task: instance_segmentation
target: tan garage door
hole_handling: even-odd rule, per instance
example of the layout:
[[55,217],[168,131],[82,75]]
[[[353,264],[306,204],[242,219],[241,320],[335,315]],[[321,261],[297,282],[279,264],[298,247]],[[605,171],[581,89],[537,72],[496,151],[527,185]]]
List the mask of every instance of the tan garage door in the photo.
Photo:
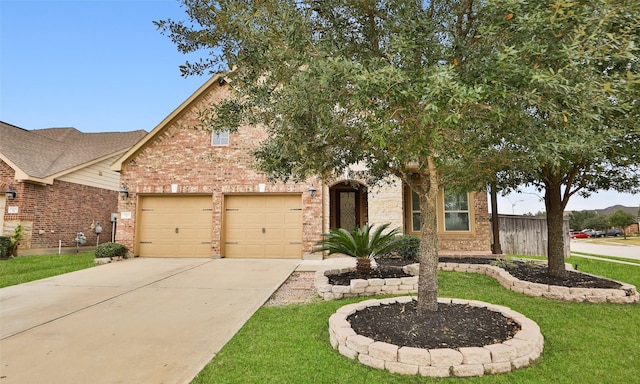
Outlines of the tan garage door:
[[267,195],[235,196],[225,196],[224,227],[224,234],[225,238],[223,256],[231,258],[302,258],[302,199],[300,195]]
[[212,196],[145,196],[140,198],[140,210],[138,236],[138,252],[140,256],[155,257],[210,257],[212,252],[211,247],[212,225]]

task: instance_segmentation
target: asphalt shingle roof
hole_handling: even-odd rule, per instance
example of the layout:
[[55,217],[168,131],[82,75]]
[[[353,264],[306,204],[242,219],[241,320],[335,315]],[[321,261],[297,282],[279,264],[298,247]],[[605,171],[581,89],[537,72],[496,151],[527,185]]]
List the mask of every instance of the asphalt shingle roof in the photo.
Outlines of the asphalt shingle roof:
[[0,153],[31,177],[42,178],[48,177],[103,157],[129,148],[147,134],[144,130],[125,132],[83,133],[74,128],[51,128],[31,130],[27,130],[0,121]]

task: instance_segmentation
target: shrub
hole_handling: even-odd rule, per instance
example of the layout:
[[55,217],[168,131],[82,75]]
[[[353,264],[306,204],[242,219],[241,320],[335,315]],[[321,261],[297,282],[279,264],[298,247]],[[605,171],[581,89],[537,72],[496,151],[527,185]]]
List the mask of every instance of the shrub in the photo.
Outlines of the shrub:
[[340,228],[331,228],[329,233],[321,235],[324,238],[316,243],[318,247],[312,250],[312,252],[321,252],[328,251],[330,255],[338,253],[357,258],[356,269],[359,274],[370,274],[371,270],[371,260],[376,257],[391,253],[397,246],[396,240],[399,229],[394,229],[386,233],[383,233],[390,224],[386,223],[373,230],[374,225],[366,225],[361,228],[354,228],[350,231]]
[[384,257],[400,257],[404,260],[418,260],[420,239],[418,237],[409,235],[402,235],[397,237],[398,247],[391,253],[384,255]]
[[0,236],[0,259],[8,259],[11,255],[11,245],[12,241],[10,237],[8,237]]
[[95,252],[95,258],[104,258],[108,257],[110,258],[117,257],[121,257],[126,258],[127,256],[128,248],[121,244],[117,243],[107,242],[109,243],[104,243],[97,246]]
[[18,255],[18,247],[20,244],[20,242],[23,238],[23,232],[22,227],[19,223],[14,230],[14,234],[10,237],[9,252],[9,257],[17,257]]

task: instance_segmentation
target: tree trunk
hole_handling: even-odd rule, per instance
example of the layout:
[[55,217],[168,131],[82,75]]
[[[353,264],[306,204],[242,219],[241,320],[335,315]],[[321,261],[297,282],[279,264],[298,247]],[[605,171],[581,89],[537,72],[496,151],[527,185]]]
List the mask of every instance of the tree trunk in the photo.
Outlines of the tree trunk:
[[547,184],[546,189],[545,202],[547,214],[548,246],[548,275],[555,277],[563,278],[566,274],[564,253],[564,239],[563,226],[564,218],[563,214],[564,210],[564,206],[561,194],[561,189],[559,184],[555,185]]
[[368,258],[362,258],[362,257],[356,259],[356,272],[360,274],[366,275],[370,275],[371,273],[371,260]]
[[437,311],[437,304],[438,286],[437,277],[438,253],[437,210],[438,182],[435,167],[431,158],[429,160],[429,170],[421,173],[419,182],[421,190],[419,194],[420,198],[420,207],[421,235],[419,251],[419,272],[418,291],[417,310],[419,314],[429,311]]

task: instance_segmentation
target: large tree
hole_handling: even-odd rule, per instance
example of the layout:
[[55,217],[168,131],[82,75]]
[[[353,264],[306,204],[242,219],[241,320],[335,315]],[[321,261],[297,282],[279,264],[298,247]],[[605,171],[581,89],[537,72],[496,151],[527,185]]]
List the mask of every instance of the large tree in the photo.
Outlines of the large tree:
[[570,198],[576,194],[587,196],[595,191],[612,189],[624,192],[637,192],[640,188],[640,96],[640,3],[636,0],[584,0],[580,1],[550,0],[529,1],[519,0],[492,0],[485,9],[482,33],[486,43],[492,45],[496,51],[494,70],[484,72],[494,82],[501,82],[505,87],[505,95],[493,102],[503,110],[503,124],[492,126],[494,143],[490,148],[495,154],[496,148],[510,153],[517,162],[507,167],[490,167],[498,171],[498,181],[506,190],[520,185],[532,185],[544,192],[548,227],[549,275],[564,276],[564,253],[563,212]]
[[[215,130],[234,129],[243,124],[263,124],[269,135],[256,153],[259,168],[275,179],[303,180],[312,175],[327,177],[343,173],[355,164],[367,166],[366,178],[370,185],[382,182],[390,176],[397,176],[420,196],[421,223],[420,268],[418,299],[418,311],[437,311],[437,284],[438,238],[436,224],[436,202],[444,171],[468,150],[461,143],[482,132],[486,124],[468,125],[472,118],[479,121],[493,112],[483,101],[483,89],[479,84],[481,80],[468,71],[477,51],[477,3],[473,0],[445,1],[305,0],[220,1],[182,0],[189,16],[189,21],[159,21],[158,25],[185,53],[200,50],[208,52],[204,60],[181,67],[185,75],[224,71],[236,97],[212,106],[204,125]],[[448,186],[464,184],[464,177],[447,179]]]
[[614,227],[620,228],[623,232],[625,240],[626,238],[626,228],[634,223],[638,222],[638,218],[632,214],[626,211],[622,210],[617,210],[608,217],[609,224]]

